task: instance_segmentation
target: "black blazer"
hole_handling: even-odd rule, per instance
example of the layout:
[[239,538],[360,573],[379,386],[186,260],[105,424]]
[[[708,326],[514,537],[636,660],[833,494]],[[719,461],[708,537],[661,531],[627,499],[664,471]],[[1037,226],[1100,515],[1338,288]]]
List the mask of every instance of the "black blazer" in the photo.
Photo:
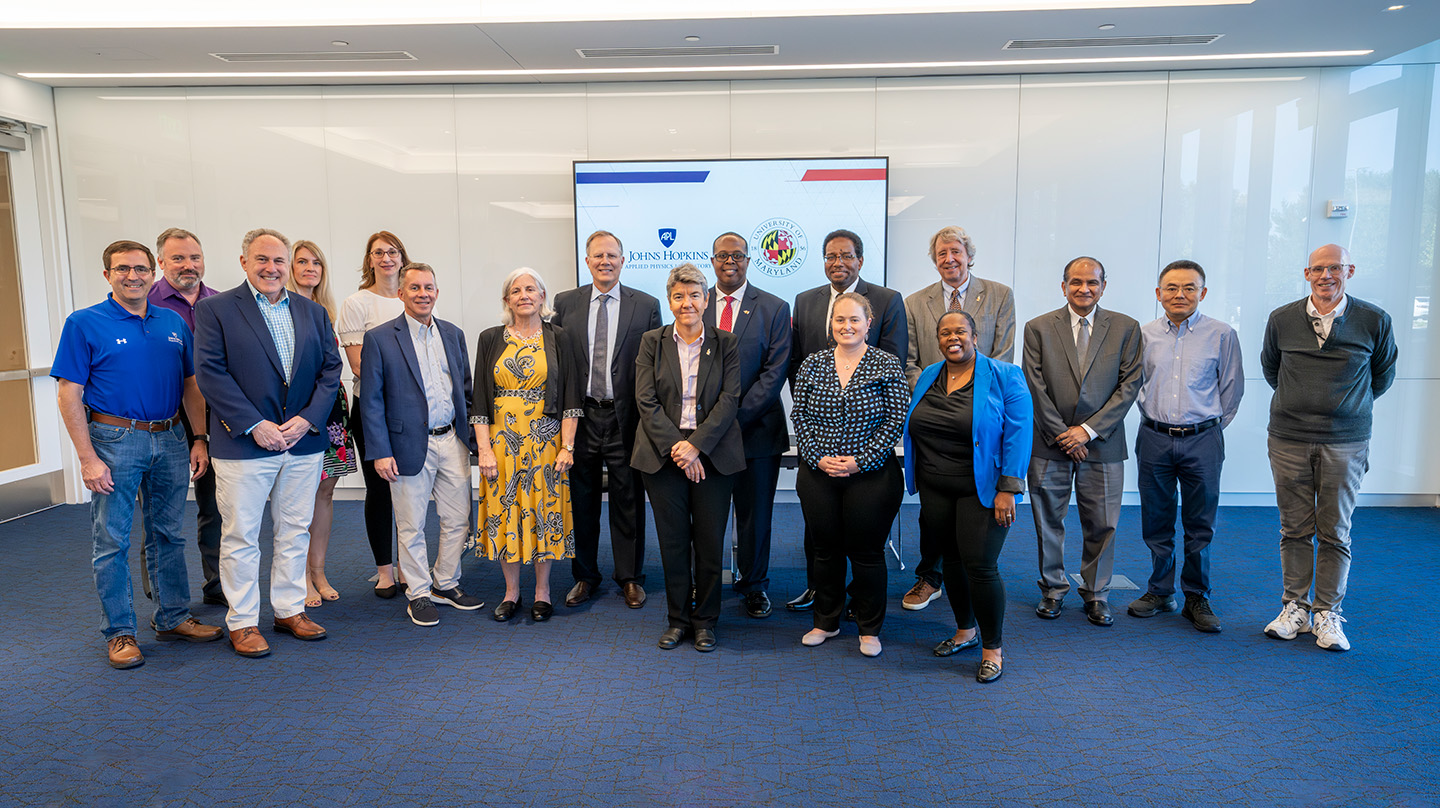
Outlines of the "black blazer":
[[[737,418],[741,428],[746,458],[782,455],[789,447],[789,434],[781,394],[788,370],[791,350],[792,330],[789,304],[776,296],[758,289],[752,284],[746,286],[744,298],[735,303],[733,333],[739,342],[740,397]],[[702,316],[706,326],[715,327],[723,307],[722,294],[712,287],[710,302]]]
[[[628,450],[638,418],[634,402],[635,380],[635,364],[642,334],[661,325],[658,300],[644,292],[620,284],[618,288],[620,299],[616,343],[611,349],[611,387],[624,441]],[[551,322],[570,331],[574,339],[579,364],[576,376],[581,397],[588,395],[590,343],[588,315],[594,285],[588,284],[556,295],[554,302],[555,314]],[[577,436],[577,452],[585,451],[583,429]]]
[[[552,323],[542,323],[542,338],[547,370],[544,389],[543,414],[557,421],[569,417],[583,417],[583,393],[579,386],[577,362],[579,358],[570,333]],[[494,424],[494,370],[506,348],[505,325],[488,328],[481,333],[477,342],[473,402],[470,408],[472,424]]]
[[[706,325],[697,378],[696,411],[697,427],[688,440],[707,458],[718,473],[726,475],[741,471],[747,466],[737,418],[740,383],[738,341],[734,335]],[[679,426],[683,389],[680,373],[678,350],[673,339],[674,325],[668,325],[646,332],[643,336],[636,365],[636,402],[641,415],[630,465],[641,472],[657,473],[669,462],[669,450],[684,438]]]
[[[792,388],[801,363],[811,354],[831,347],[826,314],[829,308],[830,284],[801,292],[796,298],[794,308],[793,335],[789,374]],[[861,278],[853,291],[864,296],[870,301],[875,316],[865,342],[899,357],[903,364],[908,354],[908,326],[901,294],[886,287],[870,284]]]

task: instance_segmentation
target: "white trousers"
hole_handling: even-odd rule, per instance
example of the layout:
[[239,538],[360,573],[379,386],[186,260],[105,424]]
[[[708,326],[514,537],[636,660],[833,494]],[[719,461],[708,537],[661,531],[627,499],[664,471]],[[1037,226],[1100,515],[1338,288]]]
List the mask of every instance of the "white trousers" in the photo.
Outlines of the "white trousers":
[[470,530],[473,501],[468,447],[452,430],[443,435],[429,436],[425,462],[418,474],[400,477],[390,485],[397,532],[400,566],[408,588],[407,597],[412,600],[428,596],[432,585],[425,532],[429,502],[433,492],[440,524],[440,535],[434,571],[433,587],[449,590],[457,587],[460,577],[460,558]]
[[265,503],[269,498],[274,536],[270,588],[270,601],[275,618],[288,618],[304,611],[306,565],[316,490],[319,486],[323,453],[300,455],[285,452],[269,457],[247,460],[213,459],[218,506],[223,521],[219,563],[222,588],[230,606],[226,621],[231,632],[247,626],[258,626],[260,601],[258,576],[261,557],[259,534]]

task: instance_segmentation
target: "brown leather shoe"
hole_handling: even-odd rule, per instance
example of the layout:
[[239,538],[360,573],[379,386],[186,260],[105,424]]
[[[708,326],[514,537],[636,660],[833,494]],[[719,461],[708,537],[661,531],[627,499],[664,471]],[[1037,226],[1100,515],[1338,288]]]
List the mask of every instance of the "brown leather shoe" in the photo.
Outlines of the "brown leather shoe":
[[254,658],[267,656],[270,652],[270,648],[256,626],[249,626],[236,630],[229,631],[229,639],[235,652],[241,656]]
[[576,583],[568,593],[565,600],[565,604],[570,607],[575,607],[587,601],[594,593],[595,587],[587,581],[581,581]]
[[327,635],[327,631],[302,612],[296,615],[286,618],[275,618],[274,623],[275,630],[290,634],[299,640],[312,641],[324,639]]
[[224,632],[220,627],[201,623],[191,616],[171,630],[156,630],[156,637],[161,640],[183,640],[197,643],[214,641],[220,639]]
[[143,665],[145,661],[134,636],[130,635],[119,635],[107,641],[108,662],[115,669],[127,669]]
[[637,582],[626,582],[622,587],[622,591],[626,605],[633,609],[639,609],[645,602],[647,597],[643,588]]

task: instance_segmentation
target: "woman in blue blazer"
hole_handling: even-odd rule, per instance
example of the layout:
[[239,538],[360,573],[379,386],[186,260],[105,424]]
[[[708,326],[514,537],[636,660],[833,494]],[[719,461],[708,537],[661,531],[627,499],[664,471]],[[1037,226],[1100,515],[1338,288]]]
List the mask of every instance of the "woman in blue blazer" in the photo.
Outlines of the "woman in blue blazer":
[[[975,322],[967,312],[948,312],[938,321],[937,336],[943,360],[926,368],[916,382],[904,428],[904,468],[908,491],[920,494],[922,522],[937,535],[949,537],[943,546],[947,591],[959,631],[934,649],[935,655],[944,657],[983,643],[982,660],[975,678],[982,683],[997,680],[1002,674],[1002,632],[1005,592],[996,563],[1015,515],[1016,500],[1023,494],[1032,441],[1032,400],[1021,369],[989,358],[975,350]],[[970,445],[974,451],[955,451]]]

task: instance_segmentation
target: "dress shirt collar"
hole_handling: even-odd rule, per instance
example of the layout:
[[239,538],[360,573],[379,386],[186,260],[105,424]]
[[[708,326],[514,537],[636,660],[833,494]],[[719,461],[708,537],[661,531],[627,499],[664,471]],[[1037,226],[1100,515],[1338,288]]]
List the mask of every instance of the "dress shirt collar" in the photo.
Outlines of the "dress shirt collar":
[[1203,321],[1206,317],[1197,310],[1188,318],[1177,326],[1167,315],[1160,318],[1164,323],[1165,332],[1170,334],[1189,332],[1193,332]]
[[[1069,320],[1072,331],[1078,329],[1081,316],[1067,303],[1066,309],[1069,316]],[[1097,320],[1099,309],[1098,304],[1085,316],[1089,324],[1093,328]]]
[[288,305],[289,299],[289,294],[288,290],[282,287],[280,299],[275,303],[270,303],[268,298],[262,293],[255,288],[247,277],[246,285],[252,295],[257,301],[269,306],[273,306]]
[[404,315],[412,339],[418,339],[423,340],[435,335],[439,332],[435,327],[435,320],[433,314],[429,325],[424,324],[414,318],[407,312]]
[[621,284],[617,283],[607,292],[602,292],[592,283],[592,292],[591,303],[594,303],[598,298],[607,296],[618,302]]
[[738,314],[738,307],[742,303],[748,288],[748,281],[733,292],[728,294],[715,287],[713,305],[717,306],[716,311],[717,317],[723,313],[723,304],[726,297],[734,297],[735,314]]
[[[845,293],[850,293],[855,291],[860,279],[857,274],[855,281],[842,292]],[[826,284],[830,292],[830,299],[833,301],[841,292],[837,292],[832,284]]]
[[[173,298],[185,301],[188,306],[189,302],[182,293],[170,284],[163,274],[152,287],[152,293],[157,295],[161,298]],[[197,302],[215,293],[201,281],[197,286]]]
[[955,292],[958,291],[962,299],[968,298],[968,289],[973,279],[973,275],[967,273],[966,280],[958,288],[954,287],[943,281],[941,283],[943,294],[943,302],[948,306]]
[[698,338],[693,342],[687,342],[681,334],[680,330],[677,327],[672,329],[672,337],[677,345],[683,350],[695,351],[702,345],[705,339],[705,330],[702,326]]
[[1344,314],[1348,306],[1348,295],[1342,294],[1340,301],[1332,311],[1327,314],[1320,314],[1314,303],[1313,298],[1307,296],[1306,301],[1306,307],[1308,315],[1312,318],[1323,319],[1331,319],[1336,318]]

